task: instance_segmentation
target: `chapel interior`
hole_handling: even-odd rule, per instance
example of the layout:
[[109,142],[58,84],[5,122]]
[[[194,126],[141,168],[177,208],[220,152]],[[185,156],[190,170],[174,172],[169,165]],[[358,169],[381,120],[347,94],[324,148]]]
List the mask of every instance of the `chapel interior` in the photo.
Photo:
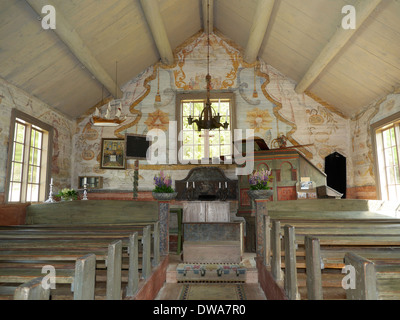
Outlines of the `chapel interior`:
[[[1,0],[0,6],[0,300],[378,300],[400,299],[400,206],[400,0],[90,0]],[[43,287],[44,264],[55,266],[54,288]],[[261,187],[252,180],[263,174],[268,187]],[[342,281],[350,265],[349,278]],[[357,279],[350,277],[354,269]]]

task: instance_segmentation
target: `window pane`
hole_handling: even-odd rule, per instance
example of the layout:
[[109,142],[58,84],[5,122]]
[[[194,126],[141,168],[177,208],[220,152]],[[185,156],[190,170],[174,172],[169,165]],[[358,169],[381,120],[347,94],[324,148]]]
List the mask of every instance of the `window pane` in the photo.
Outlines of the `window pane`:
[[35,165],[38,166],[40,165],[40,159],[41,151],[38,149],[31,148],[30,151],[30,157],[29,164]]
[[228,113],[228,117],[230,113],[229,110],[229,102],[221,102],[220,107],[220,114],[226,116]]
[[194,155],[193,148],[192,146],[184,146],[183,149],[183,159],[186,160],[194,159]]
[[191,105],[191,103],[189,103],[185,102],[184,104],[183,102],[183,113],[182,115],[186,117],[190,115],[194,116],[193,115],[193,111]]
[[198,159],[197,160],[201,159],[204,155],[204,145],[200,145],[202,144],[195,146],[194,149],[194,159]]
[[386,171],[387,171],[387,176],[388,184],[394,184],[394,182],[395,180],[393,167],[388,167]]
[[[195,128],[195,124],[193,124],[189,125],[188,122],[187,118],[185,116],[183,119],[182,126],[183,130],[192,130],[192,132]],[[197,125],[196,128],[197,130]]]
[[25,137],[25,126],[19,123],[16,123],[15,135],[14,140],[21,143],[24,143]]
[[19,183],[11,183],[10,188],[9,198],[9,202],[19,202],[20,200],[21,184]]
[[23,160],[24,145],[19,143],[14,143],[14,150],[13,161],[20,162],[24,161]]
[[225,145],[221,146],[221,155],[231,155],[231,146],[229,145]]
[[198,145],[202,143],[204,143],[203,139],[202,135],[203,136],[202,132],[197,132],[197,130],[194,134],[194,144]]
[[399,168],[399,167],[396,166],[392,169],[394,170],[395,182],[396,184],[400,184]]
[[395,131],[394,127],[390,129],[391,142],[392,144],[390,145],[395,146],[395,140],[396,142],[395,137]]
[[211,131],[210,133],[210,137],[209,139],[210,145],[219,145],[220,141],[219,136],[219,132],[217,131]]
[[33,166],[29,166],[28,173],[28,182],[35,183],[39,183],[40,173],[40,167]]
[[219,157],[220,153],[219,155],[219,145],[217,146],[211,146],[210,149],[210,158],[217,157]]
[[12,181],[17,182],[21,182],[22,180],[22,164],[13,162],[12,167]]
[[394,144],[392,144],[394,140],[392,141],[391,137],[394,136],[394,128],[391,128],[384,131],[383,130],[384,147],[386,148],[391,146]]
[[185,145],[189,144],[193,144],[193,132],[191,131],[187,132],[183,132],[183,144]]
[[37,202],[39,197],[39,186],[35,184],[28,184],[27,197],[27,201]]
[[41,149],[42,136],[42,132],[38,131],[35,130],[36,133],[35,134],[34,147],[37,148]]
[[27,192],[26,199],[28,202],[31,201],[32,184],[28,184],[27,187]]
[[204,106],[203,102],[195,102],[193,105],[194,111],[193,113],[195,117],[199,117],[204,107],[202,106]]
[[390,148],[386,149],[385,150],[385,160],[386,166],[390,166],[393,165],[393,160],[392,149]]
[[230,137],[231,133],[230,131],[226,131],[224,130],[220,132],[221,142],[221,144],[229,144],[231,143],[231,139]]

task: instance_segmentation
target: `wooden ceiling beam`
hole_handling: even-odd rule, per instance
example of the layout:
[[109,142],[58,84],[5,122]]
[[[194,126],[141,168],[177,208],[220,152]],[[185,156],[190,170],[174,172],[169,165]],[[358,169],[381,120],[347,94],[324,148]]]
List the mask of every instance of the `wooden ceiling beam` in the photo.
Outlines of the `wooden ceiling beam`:
[[159,5],[157,0],[140,0],[141,5],[146,19],[151,31],[154,40],[158,50],[162,63],[169,65],[174,64],[174,58],[170,43],[167,34],[160,11]]
[[[203,27],[204,31],[206,34],[211,33],[213,33],[214,9],[213,11],[214,5],[214,1],[212,0],[202,0],[202,7],[203,23]],[[208,4],[209,6],[209,11],[208,8]],[[207,18],[208,16],[208,20],[207,22]]]
[[382,0],[360,0],[355,7],[356,13],[356,21],[357,25],[355,29],[344,29],[340,23],[335,33],[334,34],[304,75],[295,88],[296,93],[304,93],[307,89],[322,72],[348,42],[353,35],[360,29],[360,27],[367,19]]
[[46,5],[52,5],[56,10],[56,28],[53,30],[56,34],[71,51],[74,55],[104,87],[108,90],[111,95],[118,95],[114,98],[122,97],[123,93],[116,83],[105,70],[95,57],[75,30],[64,17],[61,10],[50,0],[26,0],[29,5],[33,8],[36,13],[40,16],[42,15],[42,8]]
[[248,63],[254,63],[256,60],[261,46],[267,30],[275,0],[258,0],[253,21],[245,51],[244,56],[244,61]]

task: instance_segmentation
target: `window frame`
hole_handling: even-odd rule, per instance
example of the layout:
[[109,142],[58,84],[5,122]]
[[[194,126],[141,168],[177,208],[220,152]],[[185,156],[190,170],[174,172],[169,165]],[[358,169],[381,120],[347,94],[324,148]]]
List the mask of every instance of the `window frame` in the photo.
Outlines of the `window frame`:
[[[387,177],[385,161],[383,150],[382,132],[394,126],[395,132],[395,136],[397,145],[398,163],[400,165],[400,112],[397,113],[371,124],[371,136],[372,148],[374,160],[374,170],[376,182],[376,190],[377,198],[381,200],[389,200],[389,195],[387,190],[388,188]],[[399,197],[400,200],[400,194]]]
[[[204,92],[198,92],[182,93],[176,94],[176,107],[177,135],[177,151],[176,149],[177,159],[178,163],[183,164],[187,164],[189,165],[195,163],[202,164],[201,159],[197,159],[185,160],[180,161],[179,153],[183,146],[183,140],[179,138],[182,127],[182,100],[207,100],[207,94],[204,90]],[[235,94],[232,92],[210,92],[210,100],[217,100],[219,99],[230,100],[230,118],[231,144],[232,157],[233,159],[233,147],[234,131],[236,128],[236,105]],[[220,164],[224,164],[224,160],[220,160]],[[227,162],[234,161],[232,159]]]
[[[9,193],[11,185],[11,178],[14,147],[15,133],[16,124],[19,122],[26,126],[31,133],[33,128],[35,130],[42,131],[42,154],[40,164],[39,193],[38,203],[46,200],[46,196],[49,192],[49,185],[51,176],[51,172],[53,151],[53,138],[54,128],[50,125],[39,120],[21,111],[14,108],[11,113],[9,139],[8,145],[7,166],[4,199],[5,203],[15,204],[20,203],[33,202],[37,201],[27,201],[28,185],[28,172],[30,164],[29,157],[31,146],[31,136],[27,137],[27,130],[25,130],[24,143],[23,169],[21,181],[21,195],[19,201],[9,201]],[[29,143],[27,144],[27,139],[29,139]]]

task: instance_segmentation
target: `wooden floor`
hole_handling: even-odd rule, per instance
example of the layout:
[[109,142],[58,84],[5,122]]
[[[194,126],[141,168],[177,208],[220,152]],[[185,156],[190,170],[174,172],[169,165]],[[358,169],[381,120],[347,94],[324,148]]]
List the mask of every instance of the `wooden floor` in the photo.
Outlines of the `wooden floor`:
[[[183,294],[182,290],[189,284],[185,283],[176,283],[174,276],[174,271],[179,263],[181,263],[180,256],[170,253],[170,264],[168,269],[167,280],[163,287],[160,291],[155,300],[179,300],[182,298]],[[238,297],[234,290],[224,290],[224,288],[230,286],[232,283],[190,283],[191,289],[193,291],[204,292],[204,296],[195,295],[196,299],[203,300],[236,300]],[[250,276],[252,279],[248,282],[239,284],[243,294],[243,298],[247,300],[266,300],[265,295],[258,282],[253,280],[258,274],[254,274],[255,270],[251,270]],[[246,254],[244,258],[246,259],[248,264],[254,266],[253,260],[254,256],[253,254]],[[255,269],[250,266],[250,269]]]

